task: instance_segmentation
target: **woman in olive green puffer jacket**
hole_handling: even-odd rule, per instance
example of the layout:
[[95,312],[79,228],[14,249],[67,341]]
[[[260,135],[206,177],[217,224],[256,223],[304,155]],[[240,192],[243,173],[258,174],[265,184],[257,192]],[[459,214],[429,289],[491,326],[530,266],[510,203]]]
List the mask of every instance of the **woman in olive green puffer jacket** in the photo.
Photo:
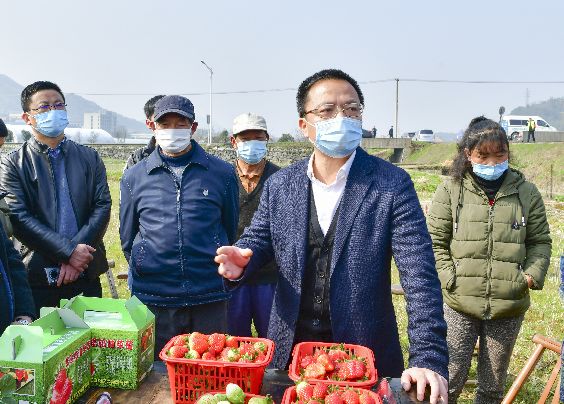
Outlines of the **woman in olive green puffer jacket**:
[[455,404],[467,378],[475,342],[480,337],[480,350],[478,360],[478,385],[475,403],[501,403],[509,359],[524,315],[530,304],[529,289],[542,289],[551,253],[551,243],[544,205],[539,190],[518,171],[508,168],[509,146],[505,132],[496,122],[480,117],[473,120],[458,145],[458,152],[451,171],[452,176],[437,189],[427,218],[428,228],[432,238],[437,270],[442,286],[447,324],[447,340],[449,347],[449,402]]

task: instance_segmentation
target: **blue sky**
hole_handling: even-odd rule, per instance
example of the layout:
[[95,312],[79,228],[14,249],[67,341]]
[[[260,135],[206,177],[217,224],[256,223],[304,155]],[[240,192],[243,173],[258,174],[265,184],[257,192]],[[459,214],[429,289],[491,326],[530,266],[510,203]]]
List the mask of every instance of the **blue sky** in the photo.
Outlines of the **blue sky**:
[[[2,46],[0,50],[0,71],[23,85],[42,79],[57,82],[65,92],[76,92],[106,108],[143,120],[142,107],[149,94],[205,93],[191,96],[201,128],[206,128],[205,116],[209,111],[209,74],[199,60],[205,60],[214,70],[214,90],[220,92],[247,90],[296,88],[305,77],[323,68],[341,68],[360,82],[399,78],[520,81],[564,80],[564,2],[560,1],[414,1],[200,1],[164,0],[158,1],[100,0],[95,2],[60,0],[50,2],[3,0],[0,5]],[[400,132],[429,128],[439,131],[456,131],[464,127],[472,117],[482,114],[495,118],[500,104],[509,110],[525,103],[525,92],[529,89],[531,103],[564,95],[564,84],[493,84],[483,85],[400,82]],[[298,133],[294,91],[214,95],[214,129],[230,128],[232,119],[240,113],[250,111],[264,115],[273,134]],[[365,97],[364,127],[370,128],[375,125],[382,134],[393,123],[395,110],[395,82],[361,84]],[[95,93],[148,95],[86,95]]]

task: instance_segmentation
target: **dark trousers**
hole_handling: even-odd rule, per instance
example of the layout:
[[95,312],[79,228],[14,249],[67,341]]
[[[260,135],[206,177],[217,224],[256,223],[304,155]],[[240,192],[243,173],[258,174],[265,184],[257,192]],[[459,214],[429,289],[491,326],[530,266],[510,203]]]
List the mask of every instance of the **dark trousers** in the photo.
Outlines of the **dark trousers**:
[[100,279],[89,280],[84,278],[69,284],[60,286],[60,287],[44,285],[43,286],[35,284],[31,281],[31,287],[36,309],[36,316],[39,317],[39,312],[41,307],[59,307],[60,301],[62,299],[70,299],[82,293],[84,296],[93,297],[102,297],[102,289]]
[[534,130],[530,130],[529,129],[528,134],[527,142],[529,142],[531,137],[532,137],[534,143],[535,141],[536,143],[535,138],[535,132]]
[[167,307],[148,305],[147,306],[155,316],[155,360],[159,360],[159,353],[170,339],[175,336],[180,334],[184,334],[196,331],[206,334],[216,333],[225,333],[227,330],[226,318],[227,308],[227,301],[221,301],[206,304],[184,307]]
[[236,289],[233,293],[229,302],[228,317],[228,333],[235,336],[251,337],[251,322],[253,321],[259,337],[266,338],[270,316],[276,284],[258,284],[256,285],[244,285]]

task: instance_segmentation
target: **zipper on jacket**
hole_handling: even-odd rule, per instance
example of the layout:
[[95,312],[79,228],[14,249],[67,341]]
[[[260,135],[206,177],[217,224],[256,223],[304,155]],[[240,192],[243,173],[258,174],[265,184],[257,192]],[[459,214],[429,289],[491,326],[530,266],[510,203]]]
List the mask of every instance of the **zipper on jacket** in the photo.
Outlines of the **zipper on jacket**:
[[176,204],[177,222],[177,226],[179,246],[180,266],[183,279],[185,275],[184,266],[183,243],[182,231],[181,214],[181,186],[182,176],[178,182],[174,173],[168,166],[164,165],[166,169],[170,174],[176,189]]
[[493,234],[492,236],[493,228],[493,222],[495,201],[494,205],[490,205],[488,209],[488,239],[487,262],[487,266],[486,289],[486,298],[485,319],[489,319],[491,314],[491,305],[490,301],[491,285],[492,265],[492,261],[491,257],[493,249]]
[[53,169],[51,161],[49,156],[46,152],[46,157],[49,168],[50,177],[51,177],[55,203],[55,230],[57,233],[58,229],[58,222],[59,218],[58,205],[57,191],[55,181]]

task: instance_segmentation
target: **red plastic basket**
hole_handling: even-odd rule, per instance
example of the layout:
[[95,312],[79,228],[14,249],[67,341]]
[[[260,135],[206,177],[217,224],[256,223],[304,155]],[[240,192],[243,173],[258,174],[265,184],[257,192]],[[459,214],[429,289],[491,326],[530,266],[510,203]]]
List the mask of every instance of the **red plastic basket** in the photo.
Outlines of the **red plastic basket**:
[[[281,403],[284,404],[289,404],[294,403],[297,399],[296,387],[294,386],[293,386],[286,389]],[[368,393],[374,400],[376,404],[382,404],[382,400],[378,394],[370,390],[366,389],[359,388],[356,390],[360,390],[368,392]]]
[[[368,379],[364,381],[341,381],[326,379],[307,379],[314,384],[320,382],[326,384],[364,388],[369,388],[377,383],[378,378],[375,366],[374,355],[371,349],[360,345],[346,344],[342,344],[346,352],[350,355],[361,357],[366,359],[366,365],[369,375]],[[300,374],[300,363],[303,357],[307,355],[313,355],[316,348],[328,348],[341,344],[317,342],[303,342],[295,345],[292,355],[292,361],[289,370],[289,377],[294,381],[304,379]]]
[[251,343],[262,342],[267,346],[266,357],[264,361],[256,363],[249,363],[210,361],[198,359],[170,358],[165,354],[173,344],[175,336],[165,346],[158,355],[166,364],[173,403],[193,403],[203,394],[214,391],[224,391],[227,384],[234,383],[240,386],[247,394],[259,394],[265,369],[272,360],[274,353],[274,342],[270,340],[261,338],[234,337],[239,342],[247,342]]

